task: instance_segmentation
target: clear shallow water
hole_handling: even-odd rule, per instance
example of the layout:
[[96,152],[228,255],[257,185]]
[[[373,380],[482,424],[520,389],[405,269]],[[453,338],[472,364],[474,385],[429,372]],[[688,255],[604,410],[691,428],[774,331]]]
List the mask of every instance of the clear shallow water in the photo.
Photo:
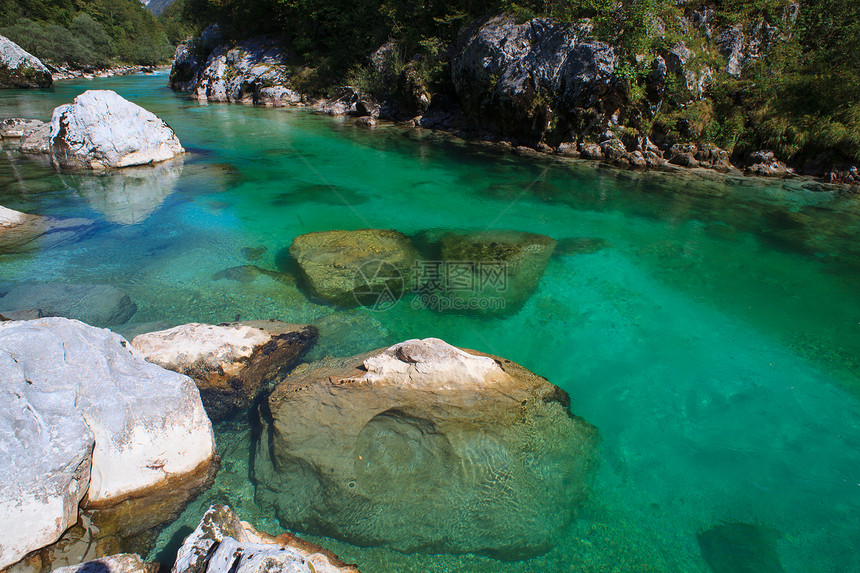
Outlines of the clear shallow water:
[[[113,178],[61,175],[8,149],[0,153],[0,205],[32,213],[96,219],[96,228],[77,240],[27,254],[0,256],[0,282],[106,282],[128,291],[139,311],[119,332],[131,336],[146,323],[271,318],[299,322],[348,318],[352,328],[325,330],[316,354],[357,352],[408,338],[430,336],[511,358],[569,391],[575,413],[598,426],[603,440],[593,495],[558,546],[547,555],[517,564],[470,556],[415,556],[325,540],[326,546],[369,571],[708,571],[695,535],[723,522],[749,522],[780,532],[774,546],[786,571],[859,571],[860,488],[860,199],[775,182],[623,172],[591,165],[527,158],[420,132],[384,127],[372,132],[300,109],[278,110],[219,105],[201,106],[172,94],[163,74],[58,84],[54,91],[0,92],[0,116],[50,117],[50,110],[88,88],[111,88],[167,120],[192,153],[181,163]],[[269,270],[285,269],[284,250],[296,236],[313,230],[391,228],[410,234],[433,228],[510,229],[547,234],[557,239],[591,237],[606,241],[601,250],[552,258],[536,292],[518,314],[500,320],[414,310],[406,299],[389,311],[339,311],[310,302],[291,281],[262,276],[246,282],[214,277],[225,269],[250,263]],[[247,520],[275,532],[279,526],[255,506],[248,476],[248,424],[233,422],[219,427],[219,448],[225,463],[215,485],[162,534],[156,554],[193,525],[210,501],[228,501]],[[265,247],[258,260],[249,261],[241,249]]]

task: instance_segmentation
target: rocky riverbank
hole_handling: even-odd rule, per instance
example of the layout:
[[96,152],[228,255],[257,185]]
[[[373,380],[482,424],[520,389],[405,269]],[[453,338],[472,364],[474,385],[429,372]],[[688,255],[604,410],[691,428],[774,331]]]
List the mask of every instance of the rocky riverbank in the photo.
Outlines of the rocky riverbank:
[[[679,40],[652,59],[645,83],[646,103],[633,103],[632,86],[622,73],[618,47],[594,39],[592,22],[585,20],[567,24],[540,17],[523,23],[503,14],[477,21],[464,30],[450,51],[451,91],[432,92],[412,78],[410,64],[395,72],[392,62],[400,48],[389,41],[370,56],[372,71],[390,90],[383,98],[354,87],[340,87],[328,98],[316,99],[295,89],[298,82],[288,49],[273,39],[258,38],[233,45],[224,41],[216,25],[207,29],[201,36],[178,47],[169,85],[197,100],[274,106],[311,105],[325,114],[354,116],[358,124],[373,128],[381,119],[415,127],[445,131],[462,138],[570,158],[596,160],[631,169],[703,168],[728,173],[777,178],[809,176],[832,184],[860,185],[860,172],[855,164],[835,164],[825,156],[793,166],[767,149],[736,155],[711,144],[696,143],[689,120],[679,120],[673,125],[651,121],[661,107],[669,104],[668,85],[681,82],[686,88],[683,105],[694,106],[703,99],[716,74],[737,75],[779,42],[778,33],[762,25],[747,39],[735,28],[715,28],[704,8],[684,17],[683,26],[705,46],[698,54]],[[725,70],[706,63],[716,58],[726,58]]]

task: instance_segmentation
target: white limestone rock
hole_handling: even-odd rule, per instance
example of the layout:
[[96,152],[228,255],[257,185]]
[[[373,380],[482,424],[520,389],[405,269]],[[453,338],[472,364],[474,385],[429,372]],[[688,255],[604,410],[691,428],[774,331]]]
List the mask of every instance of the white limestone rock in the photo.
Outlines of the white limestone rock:
[[51,73],[40,60],[4,36],[0,36],[0,88],[18,88],[51,87],[53,80]]
[[132,497],[143,495],[168,484],[174,486],[212,464],[215,450],[212,429],[192,380],[149,363],[134,353],[124,339],[106,329],[95,328],[71,319],[45,318],[28,321],[0,322],[0,380],[4,381],[0,402],[0,448],[12,462],[0,464],[0,568],[16,562],[28,552],[54,542],[75,519],[78,502],[86,492],[86,507],[108,507]]
[[118,168],[156,163],[170,159],[185,151],[171,128],[154,114],[108,90],[89,90],[75,98],[73,103],[57,107],[54,111],[51,122],[51,152],[53,161],[59,166],[65,168],[89,168],[93,169]]

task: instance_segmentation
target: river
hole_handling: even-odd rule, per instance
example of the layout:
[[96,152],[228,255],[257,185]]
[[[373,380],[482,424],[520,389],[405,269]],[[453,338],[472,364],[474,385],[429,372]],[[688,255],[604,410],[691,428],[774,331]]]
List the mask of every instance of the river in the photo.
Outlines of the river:
[[[110,284],[125,290],[139,307],[134,317],[117,331],[127,336],[154,326],[260,318],[333,324],[309,357],[352,354],[411,338],[430,336],[512,359],[567,390],[573,411],[599,428],[601,461],[589,500],[552,551],[524,562],[507,562],[471,555],[411,555],[313,538],[369,572],[584,571],[710,571],[709,565],[761,558],[767,570],[806,571],[860,571],[860,515],[860,197],[824,190],[810,182],[731,178],[694,172],[671,174],[630,172],[589,163],[529,157],[428,132],[386,125],[370,130],[304,109],[268,109],[229,105],[201,105],[167,89],[165,73],[58,83],[52,90],[0,91],[0,117],[49,118],[52,109],[87,89],[112,89],[169,122],[189,152],[183,162],[111,176],[57,174],[46,164],[7,149],[0,152],[0,205],[34,214],[95,219],[87,233],[30,253],[0,255],[0,282],[58,282]],[[393,306],[342,311],[312,301],[293,283],[259,271],[289,271],[286,251],[294,237],[314,230],[390,228],[412,235],[435,229],[506,229],[550,235],[567,247],[551,259],[536,290],[518,313],[501,317],[436,312],[406,296]],[[280,524],[256,506],[248,468],[251,432],[244,417],[217,426],[223,466],[215,485],[163,531],[150,557],[164,557],[212,501],[228,502],[244,519],[276,534]],[[728,523],[723,538],[738,534],[742,542],[706,544],[702,533]],[[734,555],[739,547],[756,557]]]

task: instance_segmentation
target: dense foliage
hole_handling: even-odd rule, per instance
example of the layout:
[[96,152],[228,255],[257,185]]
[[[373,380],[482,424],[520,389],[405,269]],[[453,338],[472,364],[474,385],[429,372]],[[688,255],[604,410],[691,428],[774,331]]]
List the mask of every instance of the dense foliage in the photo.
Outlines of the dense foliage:
[[152,65],[169,61],[174,51],[162,26],[137,0],[0,0],[0,34],[4,35],[41,59],[54,64],[66,63],[80,67],[104,67],[113,63]]

